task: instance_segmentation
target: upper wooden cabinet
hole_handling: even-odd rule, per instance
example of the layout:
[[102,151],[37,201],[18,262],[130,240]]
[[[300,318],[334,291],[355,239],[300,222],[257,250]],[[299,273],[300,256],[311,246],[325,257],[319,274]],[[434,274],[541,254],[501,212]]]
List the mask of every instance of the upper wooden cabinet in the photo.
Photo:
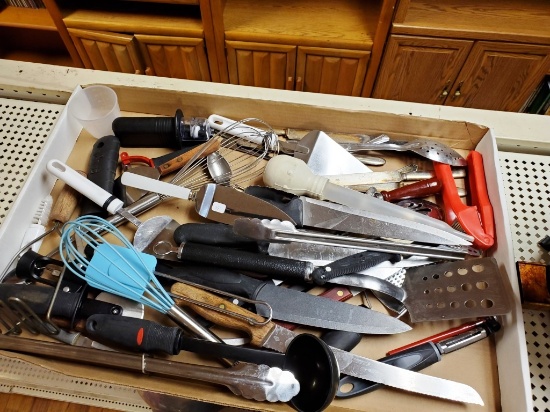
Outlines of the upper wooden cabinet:
[[205,48],[205,44],[202,39],[161,36],[156,36],[137,34],[134,36],[140,48],[147,70],[146,74],[167,77],[195,80],[211,81],[211,80]]
[[85,68],[91,69],[121,72],[128,73],[143,74],[145,70],[145,66],[139,52],[137,43],[132,35],[118,34],[76,29],[68,29],[70,35],[81,58]]
[[341,49],[331,49],[308,47],[298,47],[298,51],[295,90],[310,92],[325,93],[341,95],[360,96],[362,89],[369,60],[370,52],[366,51],[362,51]]
[[511,43],[489,42],[475,42],[464,40],[442,39],[407,36],[391,36],[380,70],[373,97],[378,98],[435,104],[442,104],[483,109],[510,111],[519,111],[529,96],[550,69],[550,46],[539,46]]
[[365,76],[369,56],[370,52],[338,49],[330,49],[310,47],[231,41],[226,42],[230,83],[235,84],[312,92],[360,96]]
[[473,41],[442,39],[395,35],[390,37],[379,73],[373,96],[377,98],[433,104],[443,104],[453,85],[464,63],[473,44]]
[[508,43],[484,42],[476,42],[451,91],[446,101],[448,105],[492,110],[519,111],[532,93],[550,69],[550,46],[542,46]]
[[249,85],[358,96],[370,94],[390,24],[396,0],[297,0],[282,3],[278,0],[265,0],[259,3],[248,0],[211,0],[217,44],[223,44],[225,48],[218,48],[218,61],[227,61],[227,67],[220,66],[221,78],[235,84]]
[[449,105],[494,110],[520,111],[550,68],[550,8],[546,0],[509,0],[504,2],[497,0],[400,0],[376,80],[373,97],[425,103]]
[[234,84],[281,89],[294,89],[295,75],[296,51],[296,47],[292,46],[233,41],[227,41],[226,44],[230,83]]

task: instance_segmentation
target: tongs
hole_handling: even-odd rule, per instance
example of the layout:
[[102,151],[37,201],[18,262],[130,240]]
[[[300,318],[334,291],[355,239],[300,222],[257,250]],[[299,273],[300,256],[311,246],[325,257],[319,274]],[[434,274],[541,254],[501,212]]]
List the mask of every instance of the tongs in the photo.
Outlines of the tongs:
[[467,157],[468,178],[469,190],[472,206],[467,206],[461,200],[449,165],[440,163],[434,161],[434,170],[437,177],[443,184],[442,193],[445,211],[445,221],[454,228],[462,231],[474,237],[473,245],[482,250],[486,250],[494,244],[494,221],[493,210],[488,195],[482,156],[478,151],[471,151]]

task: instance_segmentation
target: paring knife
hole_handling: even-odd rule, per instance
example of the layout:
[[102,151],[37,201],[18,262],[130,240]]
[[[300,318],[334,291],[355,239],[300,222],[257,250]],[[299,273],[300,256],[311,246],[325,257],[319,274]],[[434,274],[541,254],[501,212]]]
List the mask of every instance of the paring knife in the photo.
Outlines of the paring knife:
[[[362,357],[331,347],[339,366],[341,373],[372,381],[400,389],[459,402],[465,402],[483,405],[483,401],[477,392],[472,388],[463,384],[410,371]],[[180,299],[176,299],[177,304],[189,307],[207,319],[217,324],[236,329],[243,330],[251,336],[251,344],[258,347],[262,347],[284,353],[287,345],[297,334],[270,322],[260,327],[250,325],[247,321],[207,309]],[[173,285],[171,289],[172,293],[216,306],[224,305],[226,309],[247,317],[250,316],[260,321],[264,319],[223,299],[202,290],[181,283]]]
[[[410,330],[410,326],[397,319],[382,313],[346,303],[335,301],[286,288],[276,286],[271,282],[266,282],[220,268],[209,267],[205,265],[197,266],[186,265],[185,267],[175,268],[167,273],[171,279],[176,278],[253,299],[266,302],[271,306],[273,319],[327,329],[338,330],[369,334],[390,334],[404,332]],[[261,316],[270,316],[268,309],[263,305],[257,304],[256,309]],[[163,277],[163,273],[156,272],[156,276]]]

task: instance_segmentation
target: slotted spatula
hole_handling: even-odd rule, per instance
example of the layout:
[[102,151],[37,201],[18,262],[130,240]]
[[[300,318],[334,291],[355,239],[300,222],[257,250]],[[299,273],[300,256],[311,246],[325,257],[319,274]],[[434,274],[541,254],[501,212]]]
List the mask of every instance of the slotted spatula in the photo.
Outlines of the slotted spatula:
[[500,272],[495,258],[488,257],[408,268],[402,286],[406,293],[406,297],[403,303],[408,310],[411,321],[415,322],[486,317],[505,314],[512,309],[511,288],[505,275]]

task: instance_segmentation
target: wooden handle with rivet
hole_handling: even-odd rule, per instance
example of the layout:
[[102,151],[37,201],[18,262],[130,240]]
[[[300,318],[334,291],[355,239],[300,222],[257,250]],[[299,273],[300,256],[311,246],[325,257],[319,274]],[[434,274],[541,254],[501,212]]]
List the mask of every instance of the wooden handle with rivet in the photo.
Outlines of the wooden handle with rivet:
[[161,176],[162,176],[180,169],[188,163],[194,155],[204,148],[204,145],[208,145],[201,154],[199,158],[203,158],[211,154],[219,149],[220,145],[219,140],[214,142],[207,142],[193,149],[188,151],[177,157],[165,163],[158,166],[157,168]]
[[[268,322],[264,325],[253,325],[245,320],[223,313],[215,311],[181,299],[176,299],[176,305],[190,308],[198,314],[210,321],[220,326],[244,331],[249,335],[251,339],[250,343],[257,347],[262,347],[264,341],[270,334],[276,325],[272,322]],[[203,303],[221,308],[248,318],[251,318],[259,322],[263,322],[264,318],[207,291],[193,286],[181,283],[176,283],[170,288],[173,294],[188,298]]]

